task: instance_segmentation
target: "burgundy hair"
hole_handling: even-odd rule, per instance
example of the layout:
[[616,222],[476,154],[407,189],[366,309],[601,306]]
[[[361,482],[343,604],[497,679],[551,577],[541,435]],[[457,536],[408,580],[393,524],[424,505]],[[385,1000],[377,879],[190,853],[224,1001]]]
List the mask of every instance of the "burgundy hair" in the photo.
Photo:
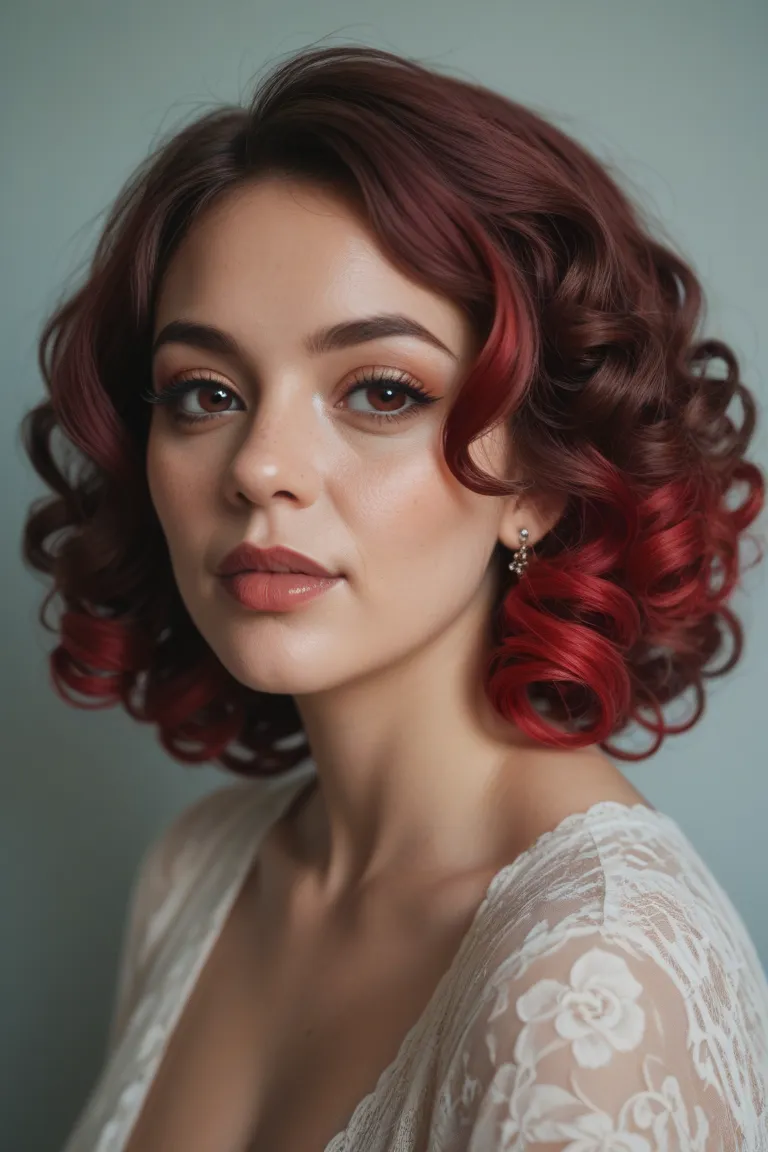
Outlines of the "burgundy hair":
[[[260,81],[250,105],[217,107],[166,140],[127,183],[110,211],[84,283],[49,317],[40,337],[39,364],[50,395],[25,416],[22,431],[31,462],[56,495],[35,503],[25,525],[24,559],[54,580],[39,612],[42,625],[60,636],[50,657],[53,685],[66,701],[86,708],[121,703],[134,718],[156,724],[163,747],[179,761],[215,761],[240,775],[274,775],[309,755],[294,698],[253,691],[229,675],[198,632],[180,599],[144,472],[149,409],[138,396],[149,381],[153,306],[165,268],[192,221],[224,194],[267,173],[308,178],[354,200],[392,263],[462,308],[478,337],[479,354],[447,417],[442,448],[452,473],[471,490],[491,496],[540,489],[568,498],[560,521],[537,545],[525,575],[511,579],[501,544],[494,557],[505,577],[494,613],[484,689],[498,712],[543,744],[565,748],[597,743],[619,759],[638,760],[655,752],[665,735],[692,727],[704,709],[703,679],[728,672],[742,655],[743,629],[727,602],[740,576],[739,540],[764,506],[764,473],[744,457],[756,424],[756,406],[727,344],[695,336],[703,306],[701,286],[688,264],[648,234],[639,209],[589,153],[545,119],[501,95],[371,47],[305,49]],[[505,484],[481,473],[468,456],[471,441],[503,420],[511,432],[518,479]],[[636,755],[606,743],[633,720],[657,735],[652,748]],[[675,727],[664,719],[661,708],[691,687],[697,700],[693,716]],[[718,670],[709,666],[724,644],[723,625],[732,634],[733,652]],[[57,627],[47,623],[47,607],[57,592],[65,605]],[[726,412],[736,394],[744,412],[740,428]],[[748,490],[738,507],[725,499],[738,481]],[[54,454],[54,432],[64,439],[59,457]],[[716,360],[725,375],[707,375]]]

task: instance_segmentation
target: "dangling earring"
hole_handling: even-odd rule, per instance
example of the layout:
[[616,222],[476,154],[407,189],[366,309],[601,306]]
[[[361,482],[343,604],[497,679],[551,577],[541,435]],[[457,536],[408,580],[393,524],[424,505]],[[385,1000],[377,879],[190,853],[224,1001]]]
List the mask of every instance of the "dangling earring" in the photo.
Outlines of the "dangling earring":
[[521,541],[521,547],[514,551],[512,561],[508,564],[509,569],[519,576],[523,575],[529,560],[530,546],[526,543],[529,533],[526,528],[520,528],[519,533]]

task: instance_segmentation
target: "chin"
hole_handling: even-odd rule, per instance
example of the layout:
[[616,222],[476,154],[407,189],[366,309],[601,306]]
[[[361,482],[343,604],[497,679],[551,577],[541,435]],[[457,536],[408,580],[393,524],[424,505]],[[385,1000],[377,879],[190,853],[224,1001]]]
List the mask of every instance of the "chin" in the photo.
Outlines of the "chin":
[[254,638],[252,643],[244,644],[242,632],[235,643],[230,636],[225,642],[207,637],[209,644],[222,664],[236,680],[253,691],[283,695],[308,695],[333,688],[341,678],[334,676],[330,648],[320,649],[314,645],[310,651],[305,639],[302,651],[296,651],[284,642],[271,642],[262,638]]

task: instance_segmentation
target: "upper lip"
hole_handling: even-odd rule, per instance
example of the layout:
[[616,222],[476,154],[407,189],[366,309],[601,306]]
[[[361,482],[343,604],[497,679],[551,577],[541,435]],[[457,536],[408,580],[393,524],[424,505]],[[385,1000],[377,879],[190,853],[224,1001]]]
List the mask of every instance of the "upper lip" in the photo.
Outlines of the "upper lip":
[[322,577],[334,577],[339,574],[330,571],[309,557],[286,547],[278,546],[267,548],[260,548],[248,542],[243,542],[226,555],[217,569],[217,575],[226,576],[245,571],[278,572],[291,572]]

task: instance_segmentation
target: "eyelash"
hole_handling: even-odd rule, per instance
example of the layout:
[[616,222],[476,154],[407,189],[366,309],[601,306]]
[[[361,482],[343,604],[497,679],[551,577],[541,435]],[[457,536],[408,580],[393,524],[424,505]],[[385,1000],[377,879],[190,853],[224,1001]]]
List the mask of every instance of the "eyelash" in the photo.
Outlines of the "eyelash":
[[[357,413],[375,421],[398,421],[415,414],[421,409],[435,402],[437,398],[431,396],[411,377],[404,373],[394,374],[374,370],[362,376],[345,394],[345,400],[355,393],[377,385],[382,389],[387,388],[406,395],[417,402],[410,407],[398,412],[386,413]],[[183,396],[200,388],[211,387],[236,396],[235,392],[216,378],[202,374],[190,377],[181,377],[172,381],[158,393],[150,387],[141,392],[141,399],[152,405],[170,406],[174,418],[182,423],[195,424],[227,415],[229,411],[192,415],[181,411],[177,403]]]

